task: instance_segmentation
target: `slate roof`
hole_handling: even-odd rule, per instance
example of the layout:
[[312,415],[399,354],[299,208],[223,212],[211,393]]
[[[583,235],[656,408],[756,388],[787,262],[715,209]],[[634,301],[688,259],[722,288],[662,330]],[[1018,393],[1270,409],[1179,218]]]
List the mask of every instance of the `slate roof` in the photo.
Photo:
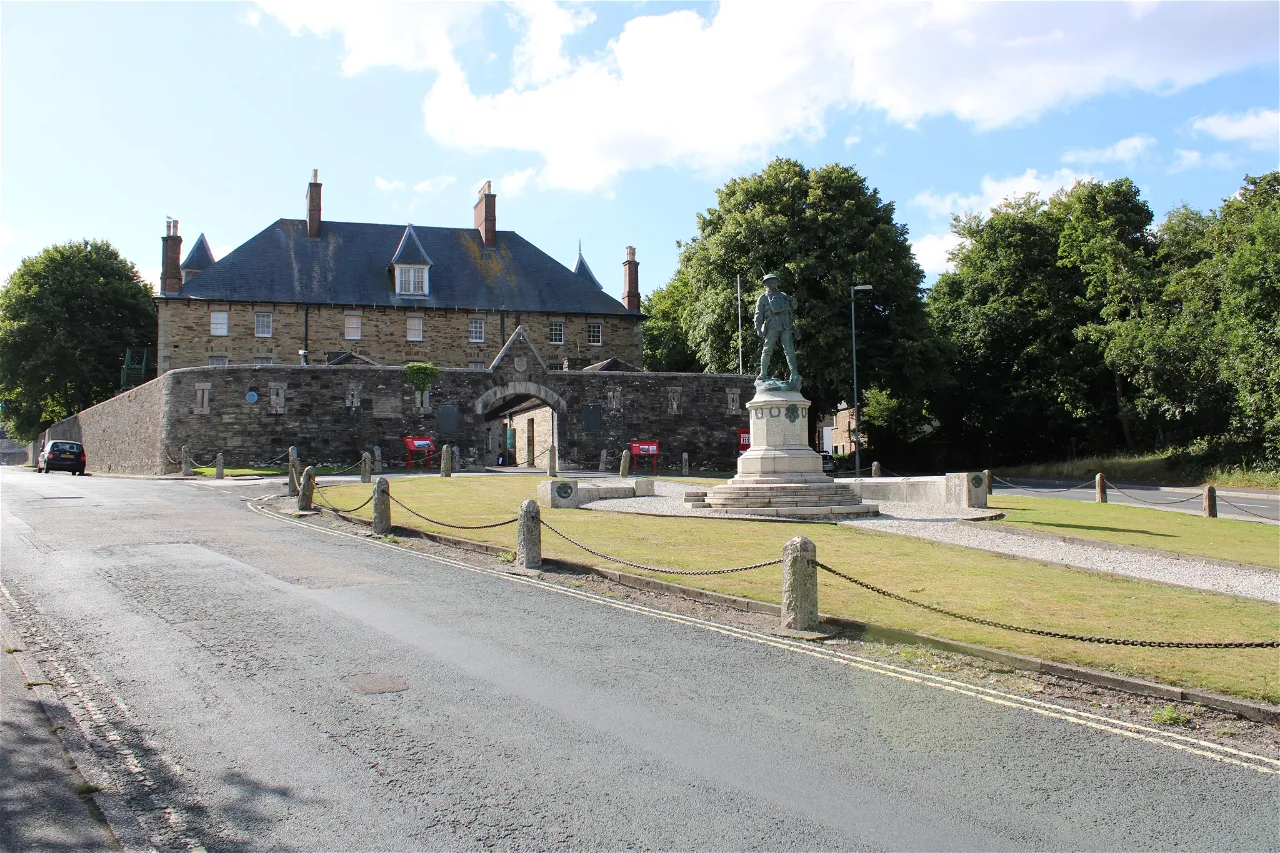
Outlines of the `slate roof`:
[[583,256],[580,248],[577,260],[573,272],[577,275],[589,281],[597,288],[603,290],[603,288],[592,272]]
[[180,270],[200,272],[212,267],[215,261],[205,236],[202,232],[193,245],[186,259],[180,266]]
[[412,239],[431,260],[428,296],[412,296],[397,294],[390,263],[405,244],[410,231],[405,226],[323,221],[320,238],[309,239],[305,220],[279,219],[181,287],[177,295],[161,295],[167,299],[374,306],[571,313],[601,315],[635,315],[591,280],[576,274],[514,232],[497,231],[495,249],[485,249],[477,229],[413,226]]

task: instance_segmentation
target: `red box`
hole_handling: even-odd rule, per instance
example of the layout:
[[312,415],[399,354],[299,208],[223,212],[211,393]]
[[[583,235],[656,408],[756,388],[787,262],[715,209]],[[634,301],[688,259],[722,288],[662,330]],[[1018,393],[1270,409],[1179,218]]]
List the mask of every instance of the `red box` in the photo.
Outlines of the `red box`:
[[659,442],[653,441],[630,442],[630,451],[633,458],[644,456],[648,456],[652,457],[652,470],[655,475],[657,472],[656,465],[660,447]]
[[751,444],[750,437],[750,428],[738,428],[738,449],[739,453],[744,452],[749,449]]

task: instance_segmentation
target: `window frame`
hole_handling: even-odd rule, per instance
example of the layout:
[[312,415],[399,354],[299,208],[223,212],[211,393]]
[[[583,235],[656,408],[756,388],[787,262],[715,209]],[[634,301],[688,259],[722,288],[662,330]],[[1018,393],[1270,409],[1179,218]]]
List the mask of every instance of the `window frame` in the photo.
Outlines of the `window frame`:
[[[548,344],[555,346],[562,346],[565,342],[565,321],[562,319],[550,319],[548,327]],[[559,340],[556,340],[555,332],[558,326],[559,332]]]
[[[254,336],[258,338],[269,338],[273,337],[274,322],[272,312],[254,312]],[[262,318],[266,317],[266,330],[265,335],[262,331]]]
[[[587,344],[591,346],[603,346],[603,322],[589,321],[586,324]],[[592,339],[592,333],[594,329],[597,338],[594,342]]]
[[209,367],[230,367],[230,361],[228,356],[208,356]]
[[[413,342],[422,342],[424,339],[424,317],[421,315],[410,315],[406,317],[406,341]],[[416,338],[414,334],[414,327],[415,321],[417,326],[416,331]]]
[[[344,314],[344,340],[363,340],[362,318],[364,317],[360,314]],[[354,320],[355,334],[351,333]]]
[[485,322],[484,318],[477,318],[473,317],[468,319],[468,343],[485,343]]
[[[209,311],[210,323],[210,336],[215,337],[224,337],[229,336],[229,311]],[[221,331],[218,331],[218,318],[221,318]]]
[[[396,265],[396,291],[398,296],[423,297],[430,295],[429,276],[430,265],[403,265]],[[419,287],[419,282],[414,280],[421,274],[420,290],[415,290],[415,287]]]

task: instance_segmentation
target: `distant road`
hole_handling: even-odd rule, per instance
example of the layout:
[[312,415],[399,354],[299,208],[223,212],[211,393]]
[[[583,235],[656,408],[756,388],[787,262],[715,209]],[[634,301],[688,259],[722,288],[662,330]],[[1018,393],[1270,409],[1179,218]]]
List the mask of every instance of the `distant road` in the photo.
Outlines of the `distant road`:
[[[1118,488],[1108,487],[1108,502],[1182,512],[1198,516],[1202,511],[1202,489],[1197,487],[1172,487],[1143,484],[1119,483]],[[1218,489],[1218,513],[1220,517],[1263,523],[1280,524],[1280,494],[1274,491],[1242,488]],[[1077,489],[1081,481],[1049,480],[1017,477],[1001,478],[1018,487],[1012,488],[995,480],[993,492],[1004,495],[1062,498],[1088,502],[1096,500],[1092,481]],[[1194,496],[1194,500],[1183,500]]]

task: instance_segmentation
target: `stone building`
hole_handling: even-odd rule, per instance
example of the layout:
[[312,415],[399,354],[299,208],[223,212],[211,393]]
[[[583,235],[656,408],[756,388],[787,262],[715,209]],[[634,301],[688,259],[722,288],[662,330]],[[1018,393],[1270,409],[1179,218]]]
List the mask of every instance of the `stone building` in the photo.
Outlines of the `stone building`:
[[183,262],[177,220],[170,220],[163,240],[161,290],[158,296],[158,371],[190,367],[284,364],[402,365],[412,361],[432,362],[440,367],[483,368],[491,364],[515,328],[523,325],[546,365],[575,370],[613,357],[640,364],[643,350],[638,271],[634,248],[627,249],[621,302],[606,293],[580,253],[572,271],[514,232],[496,229],[496,196],[486,182],[474,207],[474,228],[459,228],[329,221],[321,218],[321,185],[315,172],[307,191],[307,218],[278,220],[221,259],[215,260],[202,233]]

